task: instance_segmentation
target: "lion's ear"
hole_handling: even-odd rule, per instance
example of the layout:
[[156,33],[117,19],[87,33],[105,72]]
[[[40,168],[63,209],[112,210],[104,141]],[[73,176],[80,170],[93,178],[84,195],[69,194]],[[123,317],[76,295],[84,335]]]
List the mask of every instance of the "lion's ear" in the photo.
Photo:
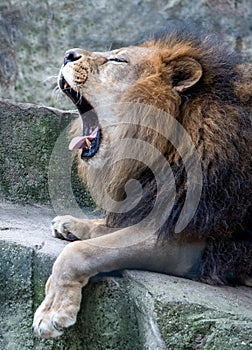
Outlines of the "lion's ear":
[[196,84],[200,79],[202,75],[202,65],[193,58],[189,57],[182,57],[169,62],[169,64],[172,70],[172,77],[171,75],[173,89],[177,91],[178,92],[182,92]]

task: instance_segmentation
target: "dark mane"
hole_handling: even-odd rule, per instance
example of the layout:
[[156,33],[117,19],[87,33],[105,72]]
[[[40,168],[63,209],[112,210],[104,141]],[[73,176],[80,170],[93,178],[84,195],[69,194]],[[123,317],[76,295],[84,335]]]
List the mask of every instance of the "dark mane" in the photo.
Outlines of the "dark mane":
[[[242,56],[230,51],[226,46],[211,36],[200,33],[189,32],[186,28],[173,30],[167,29],[156,34],[140,45],[147,47],[154,45],[163,50],[175,48],[177,56],[184,54],[184,50],[201,64],[203,71],[202,77],[196,85],[182,93],[180,109],[180,120],[192,138],[200,156],[203,175],[203,186],[201,198],[196,212],[190,223],[183,232],[176,235],[175,226],[186,198],[187,184],[187,179],[182,159],[173,163],[172,158],[167,155],[176,181],[177,193],[174,206],[166,222],[161,228],[158,233],[159,238],[166,239],[175,238],[179,240],[188,239],[207,239],[208,245],[204,258],[211,265],[202,267],[201,275],[203,281],[205,275],[210,276],[216,282],[226,282],[233,279],[241,273],[237,270],[233,276],[227,276],[226,271],[229,267],[226,256],[235,256],[235,248],[247,253],[244,257],[238,256],[239,264],[233,257],[232,266],[244,266],[250,258],[249,275],[252,271],[252,165],[251,155],[252,149],[251,116],[248,101],[251,101],[251,78],[242,67],[246,67],[246,61]],[[146,170],[138,175],[143,187],[143,200],[135,209],[130,212],[122,214],[109,213],[108,218],[108,225],[123,226],[131,225],[141,221],[148,213],[154,205],[156,193],[155,179],[150,171]],[[209,272],[210,266],[214,272]],[[228,249],[232,250],[226,255]],[[218,259],[213,258],[218,255]]]

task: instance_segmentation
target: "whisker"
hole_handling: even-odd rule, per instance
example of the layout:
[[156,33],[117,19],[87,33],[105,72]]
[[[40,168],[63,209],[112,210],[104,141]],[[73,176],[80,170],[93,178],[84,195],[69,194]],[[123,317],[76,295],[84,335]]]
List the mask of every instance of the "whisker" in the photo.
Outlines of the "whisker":
[[55,95],[60,93],[60,90],[59,86],[55,86],[52,92],[54,95],[55,93]]
[[56,85],[54,89],[52,91],[51,97],[53,102],[56,103],[57,103],[61,94],[61,92],[60,88]]
[[42,79],[42,83],[44,83],[50,80],[52,80],[52,79],[57,81],[58,77],[58,75],[52,75],[54,76],[50,76],[48,77],[43,80]]
[[107,51],[111,51],[113,46],[113,42],[111,42],[108,47]]
[[77,91],[78,103],[79,104],[81,104],[82,98],[81,93],[80,95],[79,91]]

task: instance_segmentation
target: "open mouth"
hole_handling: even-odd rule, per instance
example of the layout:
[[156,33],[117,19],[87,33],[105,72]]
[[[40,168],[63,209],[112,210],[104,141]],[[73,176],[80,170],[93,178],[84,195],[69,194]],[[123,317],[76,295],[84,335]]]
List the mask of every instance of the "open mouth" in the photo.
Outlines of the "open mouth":
[[101,131],[97,115],[91,104],[82,96],[81,96],[73,89],[70,86],[64,78],[62,74],[59,80],[59,86],[64,93],[71,99],[77,108],[79,112],[82,119],[83,125],[83,135],[79,137],[76,137],[70,142],[69,147],[70,150],[75,150],[82,149],[81,158],[84,159],[88,159],[94,156],[97,152],[99,148],[101,140]]

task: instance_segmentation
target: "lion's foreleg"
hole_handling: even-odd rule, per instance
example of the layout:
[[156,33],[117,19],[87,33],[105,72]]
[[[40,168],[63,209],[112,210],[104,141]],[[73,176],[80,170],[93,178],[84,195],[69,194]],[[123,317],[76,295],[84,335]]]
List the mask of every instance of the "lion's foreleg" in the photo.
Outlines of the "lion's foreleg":
[[65,328],[75,323],[77,313],[80,307],[81,297],[81,288],[88,283],[89,278],[101,272],[116,270],[126,268],[139,268],[144,267],[148,255],[155,245],[155,240],[154,236],[143,239],[127,229],[125,229],[100,237],[85,241],[79,241],[73,242],[67,245],[54,263],[52,274],[49,279],[46,286],[46,297],[36,312],[34,318],[33,330],[36,335],[46,338],[59,336]]
[[65,328],[75,323],[77,313],[80,307],[81,295],[81,288],[88,283],[89,278],[100,272],[106,272],[123,269],[141,269],[171,273],[177,275],[184,276],[201,254],[204,244],[197,242],[194,244],[184,244],[176,242],[162,242],[158,243],[156,235],[146,229],[138,231],[134,226],[110,234],[89,240],[72,242],[66,246],[54,264],[52,274],[47,285],[45,299],[36,312],[34,318],[34,333],[45,338],[59,336]]

